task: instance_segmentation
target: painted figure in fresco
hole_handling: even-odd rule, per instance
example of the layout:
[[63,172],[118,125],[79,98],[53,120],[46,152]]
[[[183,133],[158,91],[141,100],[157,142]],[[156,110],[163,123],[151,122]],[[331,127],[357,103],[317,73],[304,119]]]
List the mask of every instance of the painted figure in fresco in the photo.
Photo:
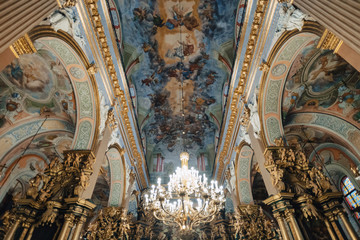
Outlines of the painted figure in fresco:
[[134,20],[139,20],[141,22],[145,19],[146,15],[146,10],[142,8],[135,8],[133,11],[134,16]]
[[154,12],[153,15],[153,24],[158,27],[160,27],[164,26],[164,21],[160,16],[160,15]]
[[144,85],[148,86],[158,83],[158,79],[154,78],[155,74],[155,71],[151,76],[142,80],[142,85],[146,84]]
[[191,31],[198,26],[199,26],[198,20],[193,16],[192,17],[192,12],[189,12],[185,14],[185,10],[181,9],[176,5],[175,4],[172,8],[173,17],[172,19],[168,19],[166,23],[165,24],[167,28],[171,30],[178,27],[183,25],[190,31]]
[[8,76],[10,81],[16,86],[22,89],[25,89],[36,92],[42,92],[45,88],[45,86],[51,81],[49,76],[50,70],[48,64],[44,62],[42,58],[36,54],[25,54],[11,63],[11,65],[7,66],[4,71],[7,76]]

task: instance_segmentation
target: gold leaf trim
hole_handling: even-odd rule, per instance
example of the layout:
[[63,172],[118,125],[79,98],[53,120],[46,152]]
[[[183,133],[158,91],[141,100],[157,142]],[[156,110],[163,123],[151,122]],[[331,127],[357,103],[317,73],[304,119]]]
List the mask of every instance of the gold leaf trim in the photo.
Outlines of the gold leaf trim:
[[120,87],[119,82],[113,61],[107,41],[104,28],[101,22],[101,18],[98,9],[97,4],[97,0],[85,0],[86,7],[88,12],[91,17],[93,29],[96,34],[97,39],[96,39],[101,49],[104,62],[107,67],[108,74],[112,82],[112,86],[115,93],[115,96],[119,98],[120,106],[121,104],[120,116],[124,123],[125,128],[129,137],[130,144],[134,154],[134,158],[136,159],[136,164],[141,181],[142,185],[145,186],[147,185],[145,177],[143,173],[142,168],[143,161],[140,153],[137,149],[136,143],[130,120],[128,116],[128,112],[129,108],[124,91]]

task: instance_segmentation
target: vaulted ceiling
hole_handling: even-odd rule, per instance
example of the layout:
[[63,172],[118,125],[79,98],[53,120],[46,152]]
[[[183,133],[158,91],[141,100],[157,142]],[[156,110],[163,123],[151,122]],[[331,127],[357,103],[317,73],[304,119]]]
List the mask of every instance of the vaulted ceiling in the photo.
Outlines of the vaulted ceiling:
[[[224,105],[226,104],[227,91],[231,75],[238,34],[241,29],[241,23],[245,9],[245,1],[231,0],[227,1],[207,0],[157,1],[133,1],[109,0],[109,6],[127,80],[136,113],[138,125],[142,139],[150,174],[153,170],[152,160],[159,152],[165,161],[165,167],[170,171],[175,167],[180,165],[179,153],[186,149],[190,154],[190,166],[196,166],[196,159],[201,153],[205,153],[206,163],[206,172],[211,172],[223,116]],[[181,108],[182,93],[183,88],[184,116]]]

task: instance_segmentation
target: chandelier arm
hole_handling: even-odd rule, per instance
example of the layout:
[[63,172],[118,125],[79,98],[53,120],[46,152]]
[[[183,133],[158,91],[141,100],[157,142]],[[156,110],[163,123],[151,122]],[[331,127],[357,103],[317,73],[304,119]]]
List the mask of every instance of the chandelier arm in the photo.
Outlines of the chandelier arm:
[[155,218],[159,220],[165,222],[163,223],[168,222],[168,219],[164,218],[160,216],[158,216],[156,211],[154,211],[153,214]]
[[200,215],[200,217],[199,215],[200,219],[205,219],[209,217],[213,217],[216,211],[217,211],[217,207],[215,204],[215,209],[211,212],[212,213],[207,215],[209,216]]
[[[193,221],[191,221],[191,227],[194,226],[195,226],[199,225],[201,221],[206,222],[210,222],[215,218],[215,214],[213,214],[217,211],[217,207],[215,204],[215,209],[212,211],[210,212],[212,213],[207,216],[205,216],[198,214],[193,218]],[[199,218],[195,221],[194,219],[198,218],[197,217]]]
[[162,210],[167,214],[171,216],[172,218],[176,218],[176,217],[166,210],[163,205],[162,201],[160,201],[160,205]]

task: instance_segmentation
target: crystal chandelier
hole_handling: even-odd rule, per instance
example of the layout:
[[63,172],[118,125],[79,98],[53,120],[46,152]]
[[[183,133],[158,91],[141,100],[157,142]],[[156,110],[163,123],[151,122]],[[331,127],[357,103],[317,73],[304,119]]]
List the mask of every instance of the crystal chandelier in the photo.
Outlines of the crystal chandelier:
[[157,186],[152,185],[149,195],[145,194],[145,209],[152,212],[156,219],[163,221],[165,225],[177,224],[181,230],[192,230],[193,228],[201,223],[211,222],[223,206],[225,201],[223,187],[218,185],[217,181],[212,181],[208,185],[208,180],[205,175],[201,176],[198,171],[193,168],[189,169],[188,168],[189,153],[185,152],[180,153],[181,167],[176,169],[175,173],[171,174],[167,189],[161,185],[161,180],[159,177]]

